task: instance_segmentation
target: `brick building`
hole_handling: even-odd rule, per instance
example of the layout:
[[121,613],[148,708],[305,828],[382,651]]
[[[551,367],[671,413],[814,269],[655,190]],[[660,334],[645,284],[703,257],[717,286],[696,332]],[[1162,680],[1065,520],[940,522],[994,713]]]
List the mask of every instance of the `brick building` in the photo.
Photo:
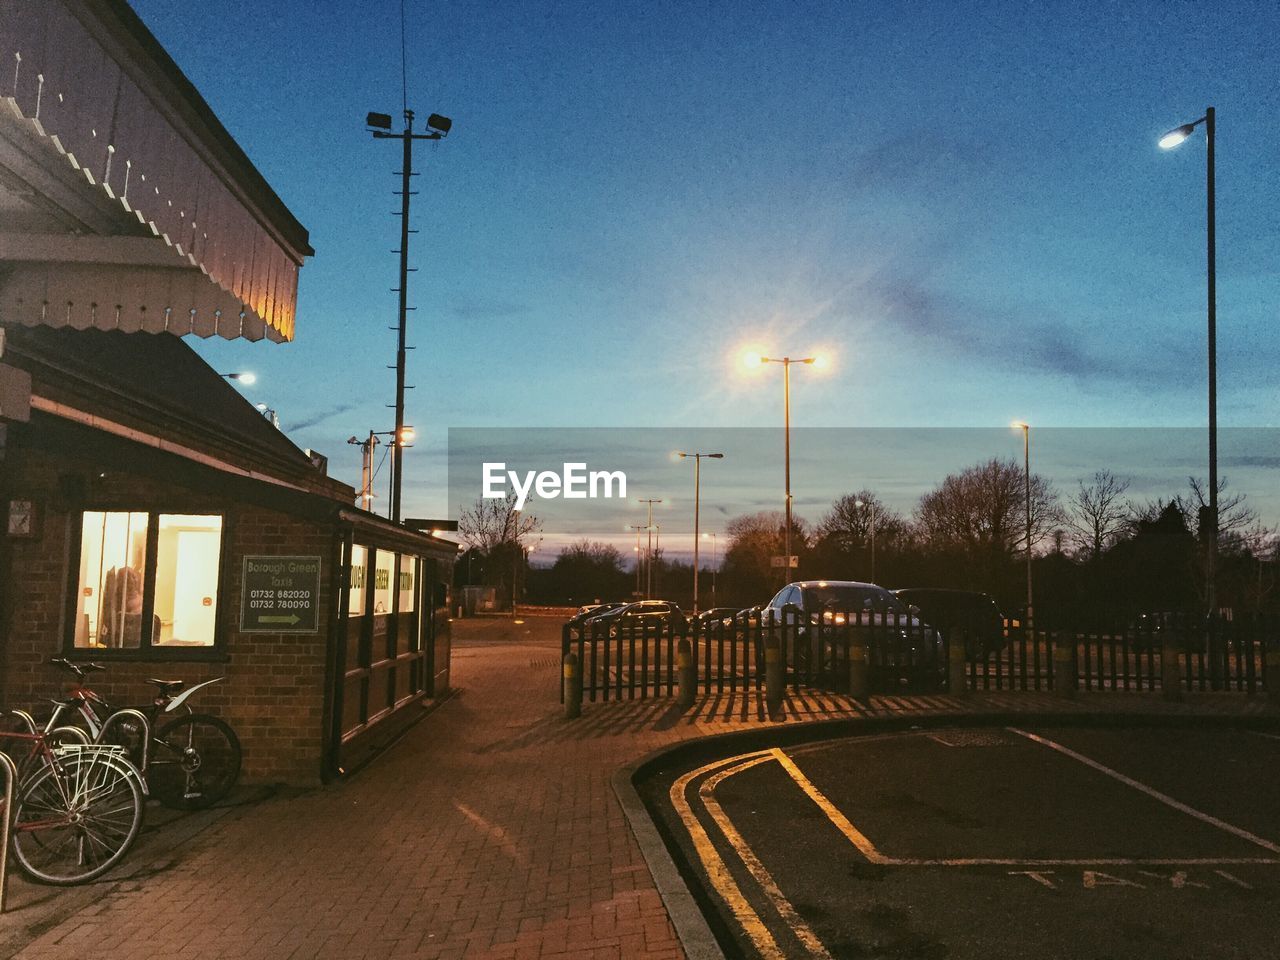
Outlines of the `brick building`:
[[122,0],[0,0],[0,59],[17,67],[0,79],[0,498],[7,527],[0,541],[0,707],[27,707],[57,694],[64,677],[46,662],[55,655],[105,664],[93,687],[115,702],[146,702],[148,677],[221,680],[200,692],[196,705],[229,720],[241,739],[247,780],[311,783],[357,765],[423,713],[423,704],[449,689],[448,585],[455,545],[354,508],[355,489],[326,476],[324,461],[298,449],[180,339],[187,334],[282,341],[293,338],[298,270],[311,251],[306,232],[262,178],[186,78]]

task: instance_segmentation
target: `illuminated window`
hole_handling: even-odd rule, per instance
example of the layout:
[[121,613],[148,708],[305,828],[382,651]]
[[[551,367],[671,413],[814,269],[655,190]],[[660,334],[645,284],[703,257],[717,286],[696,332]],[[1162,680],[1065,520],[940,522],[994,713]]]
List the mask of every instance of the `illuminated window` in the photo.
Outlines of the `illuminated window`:
[[374,574],[374,614],[388,614],[392,612],[392,590],[391,586],[395,555],[389,551],[377,550]]
[[79,544],[78,577],[71,637],[71,648],[92,651],[212,648],[216,642],[224,519],[217,515],[193,515],[116,511],[87,511],[82,514]]
[[148,519],[147,513],[108,512],[86,512],[83,517],[77,611],[75,627],[75,646],[87,648],[138,648],[141,644]]
[[353,544],[351,550],[350,577],[348,610],[350,616],[362,616],[365,612],[365,605],[366,587],[368,576],[368,550],[365,546],[358,544]]
[[213,646],[216,622],[222,531],[221,516],[165,515],[158,516],[158,531],[152,644],[163,646]]
[[400,613],[412,612],[415,606],[414,602],[415,596],[416,579],[415,575],[416,567],[415,557],[408,555],[400,555],[399,560],[399,604],[396,611]]

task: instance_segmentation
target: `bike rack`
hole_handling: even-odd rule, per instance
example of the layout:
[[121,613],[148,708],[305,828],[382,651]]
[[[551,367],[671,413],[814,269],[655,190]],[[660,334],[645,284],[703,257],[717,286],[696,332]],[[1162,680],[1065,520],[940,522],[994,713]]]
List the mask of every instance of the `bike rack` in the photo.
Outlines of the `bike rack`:
[[19,718],[27,728],[29,733],[34,736],[39,733],[36,723],[32,715],[27,711],[19,709],[10,710],[10,715]]
[[145,714],[135,708],[123,708],[112,713],[103,723],[93,743],[101,745],[104,741],[105,735],[112,725],[127,717],[134,719],[141,724],[142,736],[142,743],[139,772],[145,776],[148,765],[151,742],[151,728],[150,723]]
[[17,770],[14,763],[7,754],[0,752],[0,771],[4,776],[3,799],[4,808],[3,816],[0,820],[0,914],[5,912],[8,880],[7,865],[11,825],[13,818],[13,806],[14,792],[17,779]]

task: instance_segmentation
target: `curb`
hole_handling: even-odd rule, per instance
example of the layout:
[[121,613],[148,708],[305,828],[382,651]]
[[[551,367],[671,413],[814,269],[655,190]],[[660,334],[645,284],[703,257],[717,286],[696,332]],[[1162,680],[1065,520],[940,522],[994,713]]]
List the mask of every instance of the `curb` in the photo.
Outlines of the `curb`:
[[1005,710],[955,714],[934,713],[915,716],[861,717],[803,721],[797,724],[701,736],[663,747],[615,771],[611,784],[664,903],[688,960],[725,960],[726,956],[704,913],[699,896],[690,887],[635,784],[658,766],[709,758],[711,754],[729,755],[773,747],[789,746],[859,734],[923,728],[1006,726],[1031,722],[1084,727],[1178,727],[1260,729],[1280,732],[1280,715],[1200,715],[1189,713],[1010,711]]

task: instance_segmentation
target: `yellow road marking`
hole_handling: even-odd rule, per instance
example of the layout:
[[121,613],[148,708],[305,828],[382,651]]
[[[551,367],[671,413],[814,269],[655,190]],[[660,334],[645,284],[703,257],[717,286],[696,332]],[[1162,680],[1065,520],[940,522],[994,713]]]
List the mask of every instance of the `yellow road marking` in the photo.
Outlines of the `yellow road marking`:
[[750,847],[741,836],[714,797],[714,791],[721,781],[768,759],[767,755],[741,765],[724,770],[710,777],[702,784],[699,793],[705,807],[741,860],[784,921],[808,951],[810,956],[819,960],[832,960],[830,953],[799,915]]
[[1069,748],[1063,745],[1023,730],[1009,727],[1010,731],[1065,755],[1161,802],[1170,807],[1273,853],[1280,854],[1280,845],[1198,810]]
[[759,953],[767,960],[786,960],[785,955],[760,917],[751,907],[701,824],[694,815],[685,795],[688,786],[694,779],[722,766],[742,761],[736,769],[744,769],[770,759],[766,751],[715,762],[688,773],[676,780],[670,789],[669,796],[674,809],[683,822],[710,882]]
[[895,862],[880,853],[867,837],[858,830],[817,788],[803,773],[788,756],[779,749],[773,748],[772,755],[797,784],[823,812],[842,834],[871,862],[877,864],[889,864]]

